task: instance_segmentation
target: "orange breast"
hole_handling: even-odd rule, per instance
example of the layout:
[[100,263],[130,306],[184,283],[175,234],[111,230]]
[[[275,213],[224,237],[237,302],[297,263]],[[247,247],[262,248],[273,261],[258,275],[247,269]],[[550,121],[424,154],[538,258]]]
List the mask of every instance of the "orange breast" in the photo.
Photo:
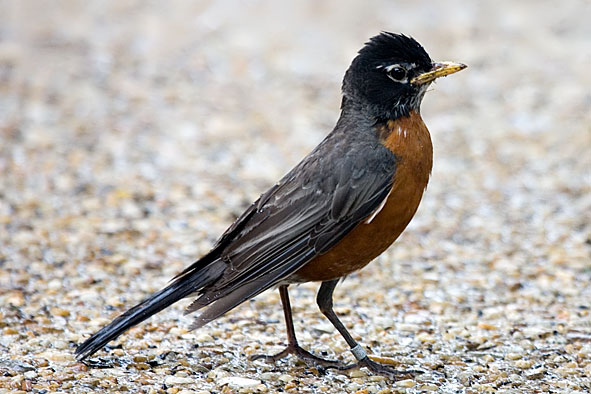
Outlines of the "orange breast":
[[392,189],[381,208],[364,220],[328,252],[315,258],[295,273],[290,279],[297,281],[324,281],[340,278],[362,268],[388,248],[398,237],[406,227],[416,212],[429,178],[432,167],[432,145],[429,132],[418,113],[412,112],[410,116],[387,122],[382,133],[382,143],[399,158],[397,165]]

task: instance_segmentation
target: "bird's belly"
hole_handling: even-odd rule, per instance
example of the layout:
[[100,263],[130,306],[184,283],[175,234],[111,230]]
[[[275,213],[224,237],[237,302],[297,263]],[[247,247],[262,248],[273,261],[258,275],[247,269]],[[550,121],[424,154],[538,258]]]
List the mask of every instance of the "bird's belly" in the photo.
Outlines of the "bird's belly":
[[[295,282],[322,281],[340,278],[362,268],[388,248],[398,237],[406,227],[416,212],[426,185],[418,185],[407,177],[406,181],[396,182],[384,205],[375,216],[371,215],[357,226],[329,251],[316,257],[289,278]],[[399,167],[396,178],[405,177],[404,170]]]

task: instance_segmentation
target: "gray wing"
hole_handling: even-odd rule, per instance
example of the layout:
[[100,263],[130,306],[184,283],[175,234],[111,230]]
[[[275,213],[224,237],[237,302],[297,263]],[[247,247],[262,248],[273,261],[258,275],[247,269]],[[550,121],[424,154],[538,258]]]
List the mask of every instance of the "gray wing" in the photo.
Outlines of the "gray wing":
[[[187,313],[209,306],[197,319],[192,327],[200,327],[238,305],[277,284],[318,255],[326,252],[362,221],[378,208],[390,191],[396,164],[395,156],[378,142],[353,141],[349,138],[336,139],[339,135],[332,134],[297,166],[250,207],[222,236],[214,248],[217,253],[217,261],[223,261],[227,266],[217,280],[200,291],[200,297],[187,309]],[[179,276],[187,275],[197,268],[198,261]]]

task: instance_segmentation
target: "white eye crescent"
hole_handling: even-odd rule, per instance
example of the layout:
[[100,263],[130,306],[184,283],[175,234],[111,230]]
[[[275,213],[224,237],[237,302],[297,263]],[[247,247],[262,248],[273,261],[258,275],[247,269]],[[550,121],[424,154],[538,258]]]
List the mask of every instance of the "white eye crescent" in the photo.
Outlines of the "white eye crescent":
[[405,68],[398,64],[394,64],[386,67],[385,70],[387,73],[388,77],[397,82],[405,82],[406,80],[407,75],[407,71]]

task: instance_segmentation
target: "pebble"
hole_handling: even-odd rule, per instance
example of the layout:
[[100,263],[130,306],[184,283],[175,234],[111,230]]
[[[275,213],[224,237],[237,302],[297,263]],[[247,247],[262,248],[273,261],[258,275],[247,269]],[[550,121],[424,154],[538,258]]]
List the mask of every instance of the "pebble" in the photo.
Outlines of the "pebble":
[[58,316],[66,317],[70,316],[70,311],[66,309],[54,307],[52,308],[51,309],[51,314]]
[[[199,333],[195,339],[196,342],[201,343],[213,342],[214,340],[214,338],[210,335],[206,333],[201,333],[200,335]],[[182,338],[185,338],[186,334],[185,335],[181,335]]]
[[532,367],[534,363],[532,360],[518,360],[515,362],[515,366],[518,368],[523,369],[527,369]]
[[431,344],[435,342],[436,340],[432,335],[428,333],[422,332],[423,333],[419,333],[416,337],[416,339],[423,343],[429,343]]
[[279,379],[280,375],[279,373],[273,372],[263,372],[258,376],[264,381],[275,381]]
[[514,352],[506,354],[505,358],[508,360],[517,360],[523,357],[523,355],[519,353],[512,353]]
[[283,374],[278,377],[278,379],[282,382],[289,382],[295,379],[292,375],[287,374]]
[[498,328],[494,325],[489,323],[481,322],[482,323],[478,323],[478,328],[485,330],[495,330]]
[[403,387],[408,388],[413,387],[417,384],[416,383],[414,380],[408,379],[404,379],[406,380],[402,380],[396,381],[395,385],[399,387]]
[[38,376],[36,371],[28,371],[23,374],[23,375],[25,378],[30,380],[36,378]]
[[195,381],[194,379],[186,377],[168,376],[164,381],[167,386],[181,385],[194,383]]
[[361,369],[357,369],[349,372],[349,376],[352,378],[359,378],[368,376],[367,372]]
[[54,342],[53,342],[52,346],[56,349],[63,350],[68,348],[68,343],[64,341],[58,340]]
[[495,361],[495,357],[489,354],[485,354],[482,358],[483,361],[488,364]]
[[137,355],[133,357],[134,362],[139,363],[143,363],[149,360],[148,359],[146,356],[142,355]]
[[543,377],[546,371],[547,370],[543,367],[537,367],[539,368],[531,369],[525,372],[525,376],[529,379],[539,379]]
[[47,359],[47,360],[59,362],[64,361],[70,361],[74,360],[74,356],[70,353],[64,352],[50,351],[48,350],[36,355],[38,357]]
[[260,380],[241,377],[235,376],[231,376],[229,377],[225,377],[220,379],[215,382],[220,386],[227,385],[234,388],[250,388],[259,386],[262,382]]
[[438,390],[438,386],[434,384],[420,384],[417,388],[422,391],[434,391]]

